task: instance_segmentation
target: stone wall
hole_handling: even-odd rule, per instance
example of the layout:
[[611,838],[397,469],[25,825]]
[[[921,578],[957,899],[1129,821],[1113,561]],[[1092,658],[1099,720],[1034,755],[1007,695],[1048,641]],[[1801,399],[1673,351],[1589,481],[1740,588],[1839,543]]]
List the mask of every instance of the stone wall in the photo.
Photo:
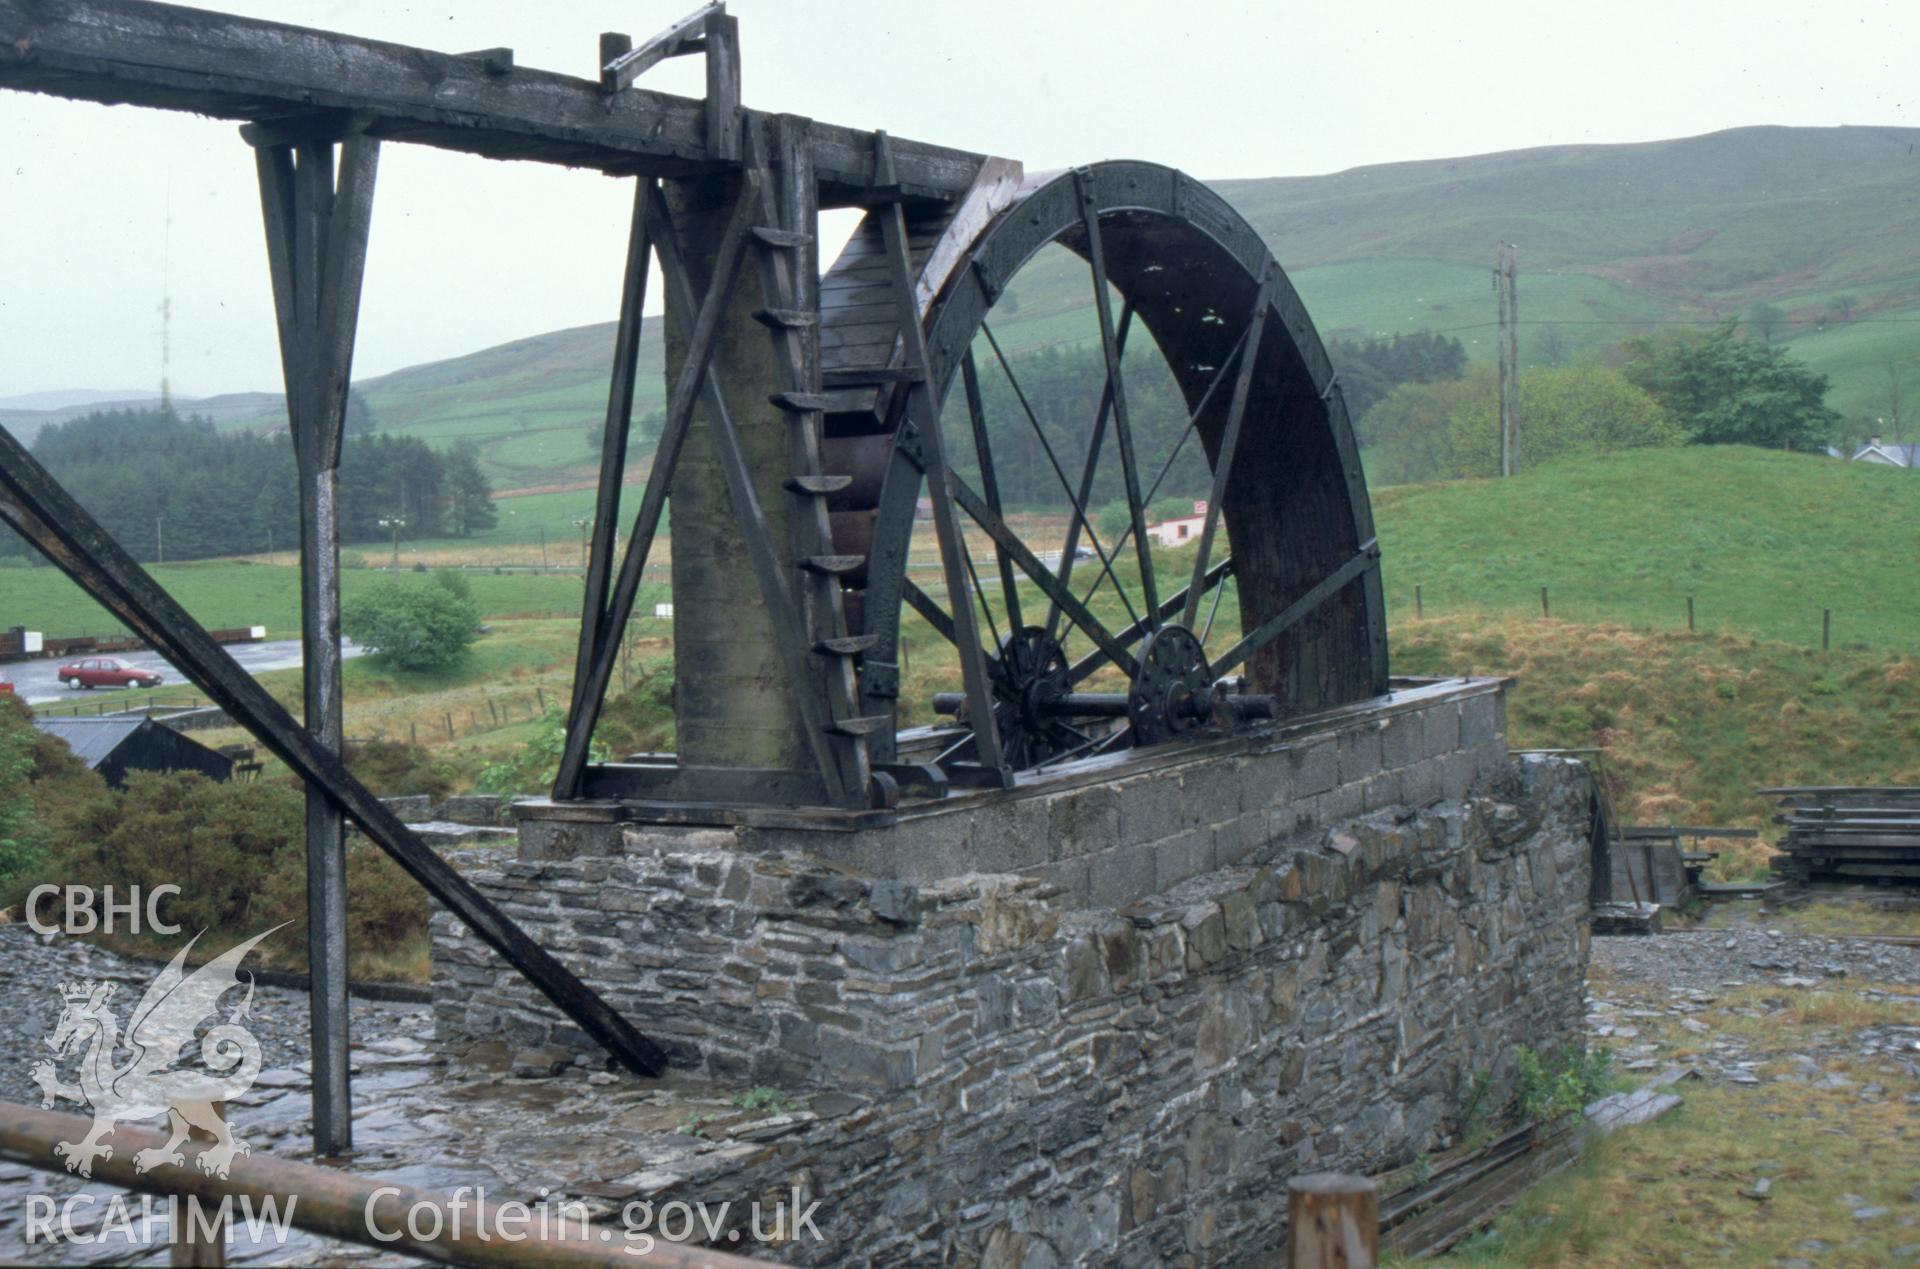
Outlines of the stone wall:
[[[690,1069],[737,1086],[768,1085],[810,1102],[814,1116],[779,1140],[716,1151],[701,1166],[645,1173],[633,1191],[651,1199],[734,1198],[799,1184],[819,1201],[824,1244],[791,1243],[788,1258],[1046,1265],[1070,1261],[1262,1263],[1283,1239],[1285,1177],[1328,1167],[1374,1172],[1441,1145],[1477,1072],[1503,1070],[1521,1045],[1544,1050],[1579,1041],[1587,947],[1587,781],[1578,765],[1555,758],[1504,759],[1496,691],[1429,694],[1423,706],[1247,744],[1197,761],[1121,766],[1102,779],[978,801],[964,838],[977,858],[995,841],[1035,832],[1025,856],[935,879],[853,865],[883,834],[626,828],[615,854],[514,860],[472,879]],[[485,948],[440,917],[435,930],[436,1022],[444,1044],[502,1037],[585,1045]]]

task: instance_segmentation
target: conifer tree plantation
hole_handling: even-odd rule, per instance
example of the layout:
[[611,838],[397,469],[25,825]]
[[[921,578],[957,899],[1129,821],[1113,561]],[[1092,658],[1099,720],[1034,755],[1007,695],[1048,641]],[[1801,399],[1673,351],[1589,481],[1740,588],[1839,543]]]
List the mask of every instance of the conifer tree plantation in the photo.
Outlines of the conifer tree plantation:
[[[42,428],[31,447],[34,456],[141,561],[179,561],[294,548],[299,537],[293,451],[284,428],[266,434],[218,431],[209,419],[164,409],[99,412]],[[340,472],[341,541],[351,544],[391,541],[397,520],[401,540],[469,536],[495,526],[498,516],[472,446],[459,444],[440,452],[416,437],[379,434],[365,427],[347,429]],[[9,530],[0,534],[0,557],[28,555],[29,547]]]

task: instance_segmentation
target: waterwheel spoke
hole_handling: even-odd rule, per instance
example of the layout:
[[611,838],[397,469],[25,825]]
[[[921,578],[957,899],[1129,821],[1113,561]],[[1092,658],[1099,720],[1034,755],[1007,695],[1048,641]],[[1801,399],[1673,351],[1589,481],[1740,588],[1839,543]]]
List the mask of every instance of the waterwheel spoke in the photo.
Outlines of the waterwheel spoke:
[[[1107,663],[1106,657],[1097,650],[1073,663],[1068,672],[1068,687],[1076,686]],[[1206,584],[1216,586],[1223,584],[1223,580],[1234,573],[1234,560],[1229,556],[1210,570],[1205,580]],[[1123,645],[1129,646],[1147,630],[1145,623],[1138,621],[1116,633],[1115,639]],[[1186,602],[1187,592],[1183,590],[1162,603],[1160,614],[1163,621],[1179,611]]]
[[[961,540],[961,553],[966,572],[971,581],[974,595],[977,599],[985,615],[993,647],[997,649],[1003,645],[993,618],[991,605],[986,596],[970,550],[963,536]],[[1004,553],[996,544],[996,550]],[[994,656],[989,653],[989,661]]]
[[1273,282],[1273,262],[1269,256],[1262,269],[1253,309],[1242,344],[1243,350],[1214,468],[1212,486],[1181,623],[1189,629],[1194,627],[1215,534],[1222,511],[1237,450],[1265,323],[1270,305]]
[[1145,506],[1141,497],[1141,484],[1126,400],[1098,216],[1098,205],[1089,172],[1081,171],[1074,175],[1081,206],[1081,217],[1087,240],[1087,256],[1092,272],[1096,311],[1099,321],[1116,440],[1120,453],[1145,607],[1155,618],[1153,624],[1158,627],[1158,597],[1150,546],[1145,532]]
[[1224,676],[1241,665],[1256,651],[1314,612],[1346,586],[1377,565],[1379,557],[1378,541],[1370,538],[1350,559],[1277,614],[1246,635],[1215,662],[1212,668],[1216,674]]
[[[1111,383],[1104,385],[1083,468],[1079,490],[1078,504],[1083,507],[1089,502],[1106,431],[1112,403]],[[1082,520],[1076,518],[1070,522],[1057,573],[1064,585],[1070,585]],[[1123,302],[1116,339],[1123,356],[1134,313],[1131,299]],[[1049,609],[1045,628],[1049,637],[1057,636],[1062,609],[1054,603]],[[1096,578],[1095,590],[1100,583]]]
[[1082,605],[985,504],[983,499],[958,474],[948,471],[948,483],[952,498],[1001,548],[1007,550],[1019,567],[1045,595],[1066,607],[1068,617],[1097,644],[1104,654],[1131,677],[1138,666],[1133,656],[1106,628],[1092,612]]
[[927,592],[910,579],[906,579],[903,586],[903,598],[934,630],[951,644],[958,646],[958,636],[951,616],[937,604]]
[[1209,636],[1219,609],[1226,586],[1226,579],[1222,578],[1218,584],[1213,588],[1213,598],[1205,624],[1199,635],[1200,642],[1203,648]]
[[[988,438],[982,397],[975,360],[970,346],[962,363],[963,381],[967,407],[981,473],[983,489],[989,507],[997,515],[1004,517],[998,479]],[[1013,566],[1006,552],[996,546],[995,552],[1002,585],[1005,608],[1011,629],[1016,631],[1024,626]]]
[[[1190,414],[1185,426],[1146,494],[1146,502],[1150,505],[1189,438],[1196,434],[1197,422],[1209,403],[1215,391],[1224,380],[1226,371],[1235,364],[1235,359],[1245,345],[1246,334],[1243,330],[1241,338],[1215,372],[1206,389]],[[1112,547],[1116,554],[1123,550],[1134,531],[1130,525]],[[1098,579],[1083,599],[1083,603],[1100,584]]]
[[1137,619],[1137,614],[1126,592],[1112,572],[1112,555],[1102,545],[1081,501],[1076,498],[1056,455],[991,329],[983,322],[981,328],[1041,445],[1062,490],[1072,506],[1077,522],[1085,527],[1089,540],[1102,564],[1103,576],[1112,580],[1116,591],[1127,609],[1130,619]]

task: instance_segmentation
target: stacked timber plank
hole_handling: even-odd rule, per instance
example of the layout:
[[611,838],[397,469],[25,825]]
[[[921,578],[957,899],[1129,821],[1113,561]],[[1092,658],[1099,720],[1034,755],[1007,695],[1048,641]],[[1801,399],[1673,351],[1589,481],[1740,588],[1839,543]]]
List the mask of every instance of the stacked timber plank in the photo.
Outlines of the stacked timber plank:
[[1776,872],[1792,880],[1835,880],[1920,885],[1920,787],[1810,787],[1761,790],[1764,795],[1780,797],[1784,810],[1773,818],[1788,829],[1772,865]]

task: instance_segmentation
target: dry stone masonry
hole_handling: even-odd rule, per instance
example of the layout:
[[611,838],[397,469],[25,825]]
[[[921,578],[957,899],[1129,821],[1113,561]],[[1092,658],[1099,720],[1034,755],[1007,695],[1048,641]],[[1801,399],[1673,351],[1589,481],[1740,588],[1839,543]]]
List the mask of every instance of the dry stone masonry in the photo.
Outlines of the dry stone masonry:
[[[470,879],[668,1048],[678,1066],[740,1087],[767,1086],[809,1109],[778,1138],[719,1152],[696,1171],[647,1173],[634,1187],[645,1198],[738,1199],[799,1185],[819,1201],[824,1242],[787,1245],[793,1261],[954,1259],[961,1263],[1260,1263],[1284,1239],[1284,1179],[1314,1169],[1377,1171],[1436,1147],[1453,1131],[1477,1072],[1501,1072],[1521,1045],[1543,1050],[1581,1042],[1589,886],[1586,773],[1566,759],[1506,757],[1501,682],[1457,681],[1399,687],[1388,702],[1324,717],[1317,725],[1139,756],[943,805],[859,832],[646,827],[534,817],[523,825],[522,852]],[[492,953],[443,917],[435,926],[435,1023],[444,1046],[510,1037],[529,1044],[587,1045]]]

